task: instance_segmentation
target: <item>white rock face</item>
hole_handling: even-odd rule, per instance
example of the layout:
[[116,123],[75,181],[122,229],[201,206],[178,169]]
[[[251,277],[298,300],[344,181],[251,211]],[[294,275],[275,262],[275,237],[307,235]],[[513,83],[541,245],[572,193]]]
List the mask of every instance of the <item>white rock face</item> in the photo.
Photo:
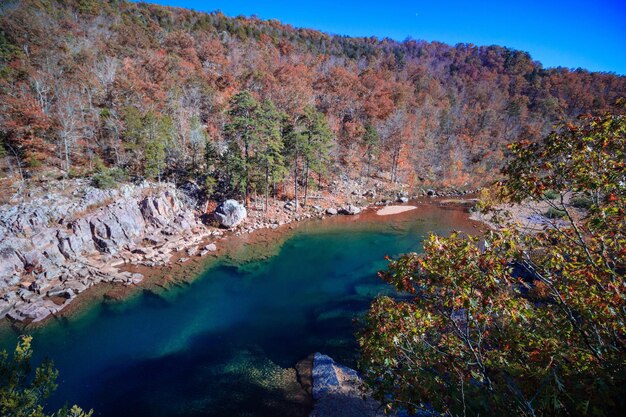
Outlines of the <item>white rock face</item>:
[[247,212],[245,207],[241,204],[235,200],[229,199],[220,204],[214,213],[215,217],[220,223],[224,227],[229,228],[233,228],[239,225],[247,216]]
[[[0,319],[6,315],[16,320],[38,321],[59,311],[79,293],[100,281],[117,282],[126,285],[136,284],[143,279],[142,275],[119,271],[117,267],[127,263],[138,263],[149,266],[166,264],[171,251],[188,243],[197,245],[195,230],[204,230],[192,209],[181,203],[176,189],[169,184],[158,187],[127,185],[115,190],[99,190],[76,180],[73,193],[51,192],[19,204],[0,206]],[[45,297],[66,298],[63,304],[56,304]],[[143,247],[146,245],[160,246],[158,251]]]

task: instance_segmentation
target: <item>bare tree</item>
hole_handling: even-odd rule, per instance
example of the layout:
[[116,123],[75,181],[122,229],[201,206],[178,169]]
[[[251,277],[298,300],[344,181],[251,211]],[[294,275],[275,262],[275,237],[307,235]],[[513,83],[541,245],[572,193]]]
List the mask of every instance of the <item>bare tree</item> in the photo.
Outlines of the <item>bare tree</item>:
[[107,97],[109,93],[109,89],[115,80],[116,75],[119,67],[119,60],[112,57],[106,56],[96,62],[93,70],[96,78],[102,87],[105,97]]
[[65,170],[65,175],[68,176],[71,165],[71,154],[76,143],[80,135],[81,113],[80,101],[73,88],[57,88],[57,99],[55,109],[55,115],[59,125],[58,135],[59,139],[59,153],[61,161],[61,169]]

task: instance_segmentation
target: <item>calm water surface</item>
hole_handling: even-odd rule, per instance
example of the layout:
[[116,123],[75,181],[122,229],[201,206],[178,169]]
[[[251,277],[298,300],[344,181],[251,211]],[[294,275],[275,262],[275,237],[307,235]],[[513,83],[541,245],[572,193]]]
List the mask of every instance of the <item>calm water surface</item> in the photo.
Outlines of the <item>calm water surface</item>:
[[[469,229],[465,215],[458,211],[428,207],[400,215],[378,218],[372,215],[308,222],[285,239],[273,257],[240,263],[224,260],[211,267],[189,285],[159,293],[144,291],[138,296],[123,302],[98,302],[79,314],[59,320],[33,332],[36,362],[47,356],[53,360],[60,373],[58,389],[48,404],[51,409],[67,402],[95,409],[98,416],[289,416],[306,414],[307,409],[293,392],[293,366],[312,352],[321,351],[351,366],[356,361],[355,320],[364,313],[375,296],[391,290],[376,277],[376,272],[386,266],[385,255],[394,256],[407,251],[420,251],[422,239],[430,232],[447,233],[451,230]],[[0,334],[0,348],[14,348],[17,332],[5,329]]]

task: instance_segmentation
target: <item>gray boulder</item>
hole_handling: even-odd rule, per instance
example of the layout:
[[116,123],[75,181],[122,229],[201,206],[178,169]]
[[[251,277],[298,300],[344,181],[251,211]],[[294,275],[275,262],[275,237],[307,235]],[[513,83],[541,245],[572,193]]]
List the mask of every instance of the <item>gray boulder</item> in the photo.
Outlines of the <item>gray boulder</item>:
[[326,209],[326,213],[329,215],[336,215],[338,214],[338,210],[335,208],[331,208],[333,207]]
[[313,398],[317,400],[332,390],[339,387],[339,380],[334,361],[328,356],[318,352],[314,355],[312,372],[313,380],[313,387],[312,392]]
[[211,243],[207,245],[202,249],[212,252],[213,252],[217,250],[217,246],[213,243]]
[[295,201],[288,201],[283,207],[287,210],[291,211],[295,211],[296,209],[296,205]]
[[373,399],[356,371],[336,363],[330,357],[316,352],[313,358],[312,375],[312,396],[315,401],[315,405],[310,417],[381,417],[385,416],[384,411],[379,403]]
[[340,210],[341,213],[345,215],[356,215],[360,213],[361,211],[361,209],[360,208],[350,204],[344,207]]
[[217,208],[214,213],[215,218],[220,222],[221,226],[228,228],[233,228],[240,224],[247,216],[246,208],[235,200],[229,199],[220,204]]

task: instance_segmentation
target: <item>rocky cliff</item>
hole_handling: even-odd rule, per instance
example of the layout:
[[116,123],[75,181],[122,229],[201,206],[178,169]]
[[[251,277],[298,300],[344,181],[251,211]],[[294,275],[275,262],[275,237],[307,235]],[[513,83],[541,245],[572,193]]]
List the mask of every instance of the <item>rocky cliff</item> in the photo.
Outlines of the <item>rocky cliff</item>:
[[203,250],[197,246],[209,235],[222,233],[207,229],[199,220],[193,208],[195,203],[170,185],[126,185],[114,190],[101,190],[76,181],[62,189],[27,197],[24,203],[0,206],[0,317],[8,316],[19,321],[40,321],[64,308],[78,293],[99,282],[116,282],[128,285],[135,284],[143,279],[142,275],[120,271],[124,264],[137,264],[152,266],[167,264],[173,252],[187,249],[191,255]]

